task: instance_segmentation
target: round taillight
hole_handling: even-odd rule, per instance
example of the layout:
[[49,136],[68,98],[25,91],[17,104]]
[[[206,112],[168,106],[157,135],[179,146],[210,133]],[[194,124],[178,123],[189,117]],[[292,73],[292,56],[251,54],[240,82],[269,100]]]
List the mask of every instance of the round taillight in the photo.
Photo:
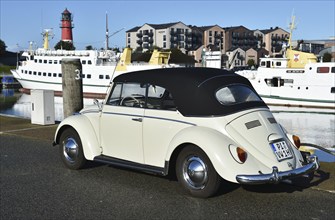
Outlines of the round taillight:
[[299,149],[301,145],[300,138],[298,136],[294,135],[293,134],[292,138],[295,145],[298,149]]
[[237,155],[240,161],[243,163],[245,162],[247,158],[247,155],[246,150],[245,152],[242,148],[238,147],[236,149]]

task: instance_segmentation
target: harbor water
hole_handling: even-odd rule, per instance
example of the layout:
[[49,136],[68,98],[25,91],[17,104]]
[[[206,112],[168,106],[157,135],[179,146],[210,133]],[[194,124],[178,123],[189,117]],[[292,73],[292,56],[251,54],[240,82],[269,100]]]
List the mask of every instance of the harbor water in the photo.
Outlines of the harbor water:
[[[299,108],[279,107],[269,107],[275,118],[289,133],[294,134],[300,137],[302,143],[311,143],[330,149],[335,150],[335,110],[315,110]],[[31,118],[31,97],[30,95],[17,92],[12,89],[2,89],[0,96],[0,114],[5,115],[9,115],[24,118]],[[62,97],[58,97],[54,96],[55,114],[55,120],[60,122],[63,118],[63,108]],[[318,152],[320,159],[329,162],[335,162],[335,157],[333,156],[329,157],[321,152]],[[84,98],[84,107],[86,107],[94,105],[94,100]],[[98,100],[102,102],[104,100]]]

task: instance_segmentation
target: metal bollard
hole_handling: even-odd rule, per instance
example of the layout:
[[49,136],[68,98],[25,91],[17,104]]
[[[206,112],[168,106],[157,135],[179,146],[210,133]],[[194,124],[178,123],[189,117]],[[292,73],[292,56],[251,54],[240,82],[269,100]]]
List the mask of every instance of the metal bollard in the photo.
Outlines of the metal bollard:
[[82,65],[80,59],[72,58],[64,58],[61,65],[62,71],[62,80],[63,108],[64,118],[74,114],[75,112],[79,112],[83,107],[83,90],[81,74],[82,72]]

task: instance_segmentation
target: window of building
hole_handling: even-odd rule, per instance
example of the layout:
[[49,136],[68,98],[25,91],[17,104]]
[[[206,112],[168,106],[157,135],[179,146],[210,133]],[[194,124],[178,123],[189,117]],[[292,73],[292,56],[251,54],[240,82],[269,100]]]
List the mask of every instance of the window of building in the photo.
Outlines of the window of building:
[[166,41],[166,35],[163,35],[163,41]]
[[209,31],[209,36],[212,36],[212,31]]
[[163,48],[166,48],[166,42],[163,42]]

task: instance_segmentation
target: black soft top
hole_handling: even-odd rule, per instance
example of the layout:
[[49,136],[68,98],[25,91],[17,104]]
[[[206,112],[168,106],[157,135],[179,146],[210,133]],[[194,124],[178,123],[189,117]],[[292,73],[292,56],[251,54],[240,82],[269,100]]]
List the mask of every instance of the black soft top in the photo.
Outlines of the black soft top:
[[161,69],[154,69],[127,73],[120,75],[114,78],[113,82],[117,82],[148,83],[166,88],[172,95],[178,110],[185,116],[216,116],[225,115],[247,109],[259,107],[267,107],[263,101],[248,102],[231,105],[223,105],[216,99],[215,94],[217,90],[228,85],[241,84],[249,87],[257,94],[249,81],[245,78],[237,74],[224,70],[212,68],[163,68]]

